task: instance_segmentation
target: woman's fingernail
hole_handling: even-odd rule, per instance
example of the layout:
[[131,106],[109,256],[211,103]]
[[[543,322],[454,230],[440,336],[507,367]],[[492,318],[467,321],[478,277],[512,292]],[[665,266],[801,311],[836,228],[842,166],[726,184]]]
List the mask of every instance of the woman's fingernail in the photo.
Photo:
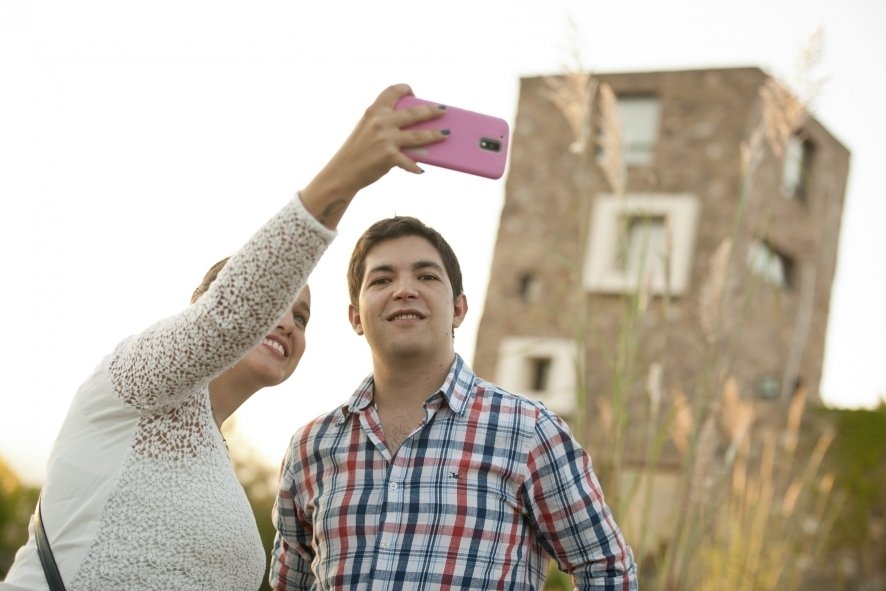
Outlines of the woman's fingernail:
[[438,109],[443,110],[445,110],[447,108],[446,105],[440,104],[438,104]]
[[444,136],[446,136],[450,135],[450,129],[442,129],[441,132]]
[[419,174],[424,174],[425,172],[425,170],[419,167]]

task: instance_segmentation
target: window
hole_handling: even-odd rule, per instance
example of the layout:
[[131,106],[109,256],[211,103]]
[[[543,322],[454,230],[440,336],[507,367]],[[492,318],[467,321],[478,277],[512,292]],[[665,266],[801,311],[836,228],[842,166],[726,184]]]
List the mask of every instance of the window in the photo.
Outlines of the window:
[[528,357],[526,361],[528,361],[530,378],[529,383],[529,389],[534,392],[539,392],[543,393],[547,392],[549,385],[550,372],[552,363],[551,357]]
[[647,166],[653,163],[655,146],[658,131],[660,112],[659,100],[653,96],[626,96],[618,98],[618,107],[623,129],[624,160],[627,165]]
[[[628,166],[648,166],[653,163],[660,116],[660,103],[656,96],[617,96],[617,106],[621,129],[621,137],[623,149],[622,161]],[[598,151],[598,160],[603,158],[603,153]]]
[[805,141],[798,136],[792,136],[788,142],[785,153],[782,181],[782,192],[785,197],[800,200],[805,200],[808,187],[808,180],[813,149],[811,142]]
[[521,275],[518,281],[519,283],[518,292],[521,299],[524,303],[535,303],[539,301],[541,296],[541,285],[536,276],[532,273],[527,272]]
[[793,261],[766,242],[761,240],[755,240],[749,247],[747,258],[747,264],[752,273],[769,283],[778,287],[787,288],[791,285]]
[[780,384],[775,376],[766,374],[762,376],[757,380],[756,391],[757,396],[764,399],[772,400],[778,397],[780,392]]
[[584,283],[587,290],[600,293],[623,294],[632,293],[642,285],[648,286],[651,293],[677,295],[687,292],[691,271],[698,214],[698,201],[694,196],[685,194],[635,194],[622,197],[601,194],[594,199],[591,228],[584,264]]
[[667,243],[667,218],[662,215],[631,215],[623,216],[622,229],[619,233],[620,242],[616,254],[616,266],[628,276],[640,277],[644,272],[659,275],[665,272],[666,257],[669,250]]
[[570,339],[531,337],[506,337],[500,342],[495,382],[505,389],[528,398],[541,401],[549,408],[562,416],[568,417],[576,412],[576,363],[578,358],[577,343]]

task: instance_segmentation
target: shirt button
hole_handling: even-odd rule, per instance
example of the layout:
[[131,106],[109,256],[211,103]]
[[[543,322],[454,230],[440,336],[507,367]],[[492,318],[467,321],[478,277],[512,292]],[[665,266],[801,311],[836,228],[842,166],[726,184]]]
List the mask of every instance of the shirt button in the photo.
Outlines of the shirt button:
[[388,549],[390,546],[390,542],[387,540],[383,540],[380,545],[384,549]]
[[389,484],[389,488],[392,490],[397,490],[398,488],[398,483],[394,482],[392,482]]

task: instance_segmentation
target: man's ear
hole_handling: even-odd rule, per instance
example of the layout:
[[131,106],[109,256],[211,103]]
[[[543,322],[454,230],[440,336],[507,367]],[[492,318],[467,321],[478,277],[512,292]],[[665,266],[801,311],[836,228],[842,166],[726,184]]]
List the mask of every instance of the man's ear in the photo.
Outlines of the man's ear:
[[464,293],[461,293],[455,300],[454,305],[453,328],[459,327],[463,321],[468,311],[468,306],[467,299]]
[[349,304],[348,312],[351,325],[356,334],[361,336],[365,334],[364,333],[362,325],[361,318],[359,311],[355,306]]

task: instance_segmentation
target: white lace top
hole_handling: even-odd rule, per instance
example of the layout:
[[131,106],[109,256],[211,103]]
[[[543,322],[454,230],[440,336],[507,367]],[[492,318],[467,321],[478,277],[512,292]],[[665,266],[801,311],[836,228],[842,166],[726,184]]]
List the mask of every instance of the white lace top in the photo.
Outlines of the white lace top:
[[[69,590],[257,590],[266,572],[266,561],[251,508],[237,479],[209,406],[208,382],[260,342],[290,305],[335,234],[311,216],[296,197],[261,229],[230,260],[207,292],[193,305],[118,345],[77,392],[51,453],[43,493],[43,518],[60,572]],[[37,553],[32,525],[28,542],[19,551],[0,591],[48,589]]]

